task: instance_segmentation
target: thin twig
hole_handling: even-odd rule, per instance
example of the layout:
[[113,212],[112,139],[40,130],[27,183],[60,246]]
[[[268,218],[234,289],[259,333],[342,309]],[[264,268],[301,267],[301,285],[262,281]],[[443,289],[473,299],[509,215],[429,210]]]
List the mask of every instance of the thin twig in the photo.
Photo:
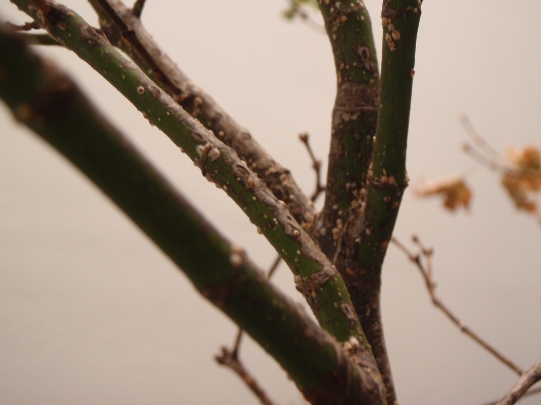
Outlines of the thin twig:
[[300,141],[305,145],[311,159],[312,163],[312,167],[316,174],[316,182],[315,189],[311,196],[310,195],[310,199],[313,203],[325,190],[325,186],[321,182],[321,160],[317,160],[309,143],[309,133],[300,133],[299,136]]
[[449,309],[439,298],[436,294],[436,285],[433,278],[432,261],[433,250],[425,247],[416,236],[412,236],[412,240],[419,248],[421,254],[413,254],[400,242],[393,236],[392,241],[418,268],[424,280],[433,305],[439,309],[464,333],[475,341],[520,376],[524,371],[509,359],[502,354],[483,339],[466,325],[455,315]]
[[501,176],[501,183],[511,198],[518,209],[522,209],[535,216],[541,224],[541,215],[537,208],[537,203],[529,198],[532,193],[541,191],[541,172],[539,166],[539,153],[536,147],[529,147],[522,150],[523,151],[511,149],[507,158],[499,154],[497,150],[490,145],[475,129],[466,116],[462,116],[461,120],[467,133],[473,140],[472,144],[464,143],[464,151],[480,164],[493,171],[499,172]]
[[525,167],[517,167],[504,157],[481,136],[474,128],[467,116],[463,115],[461,121],[468,135],[472,138],[474,143],[479,149],[475,149],[475,147],[467,143],[464,146],[464,151],[472,156],[476,160],[490,169],[503,172],[510,172],[527,175],[539,176],[539,170],[537,170]]
[[[521,398],[541,393],[541,387],[534,389],[528,391],[521,396]],[[483,405],[496,405],[498,404],[498,400],[494,400],[496,401],[492,401],[482,404]]]
[[240,328],[239,327],[238,331],[233,348],[231,351],[232,356],[234,356],[237,360],[239,356],[240,346],[242,340],[243,334],[244,334],[242,329]]
[[317,22],[310,16],[308,12],[306,12],[304,6],[295,0],[290,0],[290,7],[285,13],[286,15],[290,14],[289,19],[293,19],[296,16],[300,18],[303,22],[307,24],[307,26],[321,34],[325,34],[326,32],[325,27],[321,24]]
[[467,115],[464,114],[459,118],[467,134],[472,139],[473,145],[466,142],[463,146],[464,151],[473,157],[476,161],[490,169],[496,171],[510,171],[514,170],[495,148],[491,146],[475,128],[469,119]]
[[[466,142],[463,146],[464,151],[472,156],[477,161],[481,164],[492,170],[507,173],[515,173],[519,175],[524,175],[539,176],[539,170],[537,170],[525,167],[517,167],[514,165],[507,159],[503,157],[487,142],[476,132],[471,133],[467,130],[470,136],[474,137],[474,142],[479,148],[478,150],[472,145]],[[471,125],[468,120],[468,125]]]
[[500,156],[499,152],[486,141],[479,133],[474,127],[467,115],[463,114],[460,118],[460,120],[466,132],[472,139],[475,144],[489,156],[490,156],[495,160],[499,160]]
[[215,356],[215,359],[218,363],[227,367],[237,374],[257,397],[263,405],[274,405],[274,402],[268,397],[266,393],[253,377],[251,375],[237,356],[236,352],[232,352],[222,346],[222,354]]
[[[239,328],[233,349],[233,350],[230,352],[236,356],[234,357],[238,357],[238,355],[243,334],[243,329]],[[278,267],[281,262],[281,258],[278,254],[273,263],[269,269],[267,273],[267,279],[270,279]]]
[[32,45],[55,46],[59,46],[61,45],[47,34],[33,34],[20,32],[15,35],[27,43]]
[[22,25],[18,25],[8,22],[5,23],[5,26],[14,31],[30,31],[34,29],[40,29],[42,28],[39,24],[38,22],[34,21],[30,22],[27,22]]
[[517,402],[520,398],[524,396],[526,392],[530,387],[536,383],[541,380],[541,360],[534,364],[531,368],[524,372],[517,382],[500,401],[497,402],[497,405],[511,405]]
[[[216,356],[215,359],[219,364],[229,368],[241,378],[252,392],[256,395],[263,405],[273,405],[272,400],[267,395],[263,389],[245,367],[239,356],[241,342],[244,334],[243,330],[239,327],[232,350],[225,347],[221,348],[222,353]],[[267,272],[267,279],[270,279],[278,267],[281,262],[281,257],[278,255]]]
[[267,279],[270,279],[278,267],[278,266],[281,262],[281,257],[279,256],[278,255],[275,259],[275,260],[269,269],[267,273]]
[[136,1],[133,7],[132,6],[132,11],[133,15],[140,19],[143,9],[146,0],[136,0]]
[[463,150],[479,163],[483,165],[489,169],[495,171],[503,171],[501,172],[512,170],[508,166],[506,162],[501,161],[500,158],[495,159],[487,156],[482,153],[478,150],[472,145],[468,143],[464,143]]
[[[235,343],[231,352],[237,359],[238,355],[240,349],[240,345],[244,331],[240,328],[238,330],[237,336],[235,340]],[[282,260],[280,256],[278,254],[277,256],[269,269],[267,273],[267,279],[270,279],[278,267]]]

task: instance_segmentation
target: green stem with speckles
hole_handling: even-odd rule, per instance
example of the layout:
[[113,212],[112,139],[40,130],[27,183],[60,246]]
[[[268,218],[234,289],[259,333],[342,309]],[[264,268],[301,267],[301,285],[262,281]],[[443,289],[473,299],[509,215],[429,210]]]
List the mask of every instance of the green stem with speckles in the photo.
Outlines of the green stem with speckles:
[[381,382],[367,370],[355,366],[334,339],[315,324],[292,302],[275,289],[241,252],[235,249],[182,198],[168,183],[90,103],[71,79],[49,63],[45,63],[19,38],[0,29],[0,96],[11,110],[18,121],[26,125],[65,156],[119,206],[186,274],[201,293],[235,321],[268,351],[283,366],[307,399],[316,404],[328,404],[331,397],[336,404],[368,403],[373,404],[385,403],[381,395]]
[[361,191],[365,184],[372,156],[373,140],[376,130],[379,86],[378,64],[371,24],[370,17],[362,1],[353,0],[345,1],[319,1],[319,7],[325,22],[326,30],[332,47],[337,78],[337,92],[332,117],[331,141],[329,152],[329,166],[326,186],[325,203],[315,230],[315,235],[322,250],[330,258],[334,257],[340,232],[347,218],[351,205],[359,200]]
[[343,274],[354,304],[386,385],[388,404],[397,403],[382,328],[380,304],[381,271],[383,262],[393,231],[404,190],[407,186],[406,161],[406,153],[415,59],[416,41],[421,12],[420,2],[416,0],[384,0],[382,12],[383,24],[383,48],[380,93],[377,127],[371,170],[367,179],[367,190],[366,203],[351,210],[341,237],[340,249],[334,262],[337,267],[351,270]]
[[[284,206],[247,166],[230,147],[225,145],[184,110],[170,97],[113,47],[101,31],[90,26],[79,16],[67,8],[49,0],[13,0],[20,8],[36,20],[54,39],[86,61],[118,90],[155,125],[161,130],[199,166],[209,181],[215,182],[244,210],[250,219],[262,232],[292,270],[299,290],[303,293],[322,327],[328,331],[340,342],[346,342],[352,335],[365,344],[366,339],[354,310],[347,290],[341,276]],[[363,345],[367,359],[371,357],[367,346]]]
[[100,5],[104,0],[88,0],[99,16],[100,26],[112,44],[125,52],[143,72],[149,72],[149,78],[170,95],[182,108],[199,121],[227,145],[233,148],[236,152],[269,188],[278,199],[285,202],[289,211],[300,224],[312,224],[315,213],[313,206],[294,180],[290,171],[284,168],[263,149],[244,127],[239,124],[206,93],[191,81],[168,56],[147,31],[137,16],[119,0],[107,0],[109,10],[105,11]]

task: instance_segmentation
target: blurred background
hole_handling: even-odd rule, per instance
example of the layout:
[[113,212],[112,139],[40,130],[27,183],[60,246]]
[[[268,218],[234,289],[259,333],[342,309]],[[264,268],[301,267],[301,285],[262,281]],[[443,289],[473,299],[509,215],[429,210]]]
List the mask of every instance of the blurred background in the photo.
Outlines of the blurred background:
[[[198,295],[189,282],[129,220],[54,150],[16,123],[4,107],[0,112],[0,404],[255,404],[259,403],[233,373],[216,365],[213,358],[222,346],[233,344],[236,326]],[[463,152],[460,146],[468,139],[458,117],[464,112],[487,141],[504,155],[506,146],[540,145],[541,108],[541,48],[536,37],[541,1],[525,0],[514,3],[498,0],[425,2],[418,38],[408,157],[409,188],[405,194],[394,236],[413,249],[412,233],[435,250],[434,265],[440,298],[468,325],[526,370],[541,357],[541,228],[532,216],[517,211],[501,186],[498,177]],[[307,194],[313,190],[314,174],[298,133],[308,131],[316,155],[326,162],[335,89],[334,67],[328,38],[299,21],[289,23],[280,16],[289,3],[283,0],[175,1],[147,0],[142,22],[183,71],[254,135],[273,157],[290,169]],[[385,331],[400,404],[480,404],[502,397],[518,377],[463,334],[431,305],[419,272],[395,246],[390,247],[385,263],[382,298]],[[38,48],[73,75],[99,107],[210,220],[264,269],[274,260],[273,250],[226,194],[201,178],[200,170],[93,70],[66,49]],[[303,404],[302,398],[280,367],[255,344],[246,338],[240,356],[269,393],[279,404]],[[453,173],[464,174],[474,193],[470,211],[447,212],[438,198],[419,200],[411,191],[427,181]],[[273,280],[299,303],[303,298],[294,290],[292,273],[283,265]],[[1,0],[0,18],[21,24],[29,20],[6,0]],[[367,0],[381,56],[380,1]],[[61,0],[96,26],[98,20],[87,2]],[[540,395],[520,403],[539,404]]]

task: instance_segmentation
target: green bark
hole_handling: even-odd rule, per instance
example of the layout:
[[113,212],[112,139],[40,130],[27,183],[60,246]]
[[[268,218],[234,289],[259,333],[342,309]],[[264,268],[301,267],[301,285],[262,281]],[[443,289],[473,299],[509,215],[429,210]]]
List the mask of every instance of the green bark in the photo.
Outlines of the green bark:
[[343,343],[354,335],[364,342],[365,338],[357,318],[353,311],[348,292],[341,277],[298,223],[262,182],[232,150],[221,142],[195,119],[187,113],[110,44],[102,31],[89,26],[81,17],[65,7],[48,0],[33,1],[15,0],[16,4],[41,24],[55,40],[74,52],[93,67],[143,113],[150,123],[158,127],[200,167],[207,179],[222,188],[243,210],[274,247],[294,273],[298,289],[304,294],[321,325]]
[[406,161],[406,153],[412,90],[417,32],[421,13],[420,4],[417,0],[395,1],[385,0],[382,8],[383,28],[383,48],[380,93],[377,127],[371,169],[367,178],[366,195],[366,203],[352,209],[344,227],[339,248],[336,257],[335,264],[341,271],[350,292],[354,306],[360,318],[362,326],[370,343],[386,385],[388,404],[396,403],[390,367],[384,340],[380,306],[381,272],[383,262],[393,231],[404,190],[407,186]]
[[227,145],[232,147],[254,173],[262,180],[278,199],[285,202],[287,208],[300,225],[310,227],[314,218],[314,208],[307,197],[295,182],[290,172],[279,164],[262,148],[246,129],[239,124],[220,107],[211,97],[192,82],[178,67],[145,29],[137,15],[118,0],[108,0],[109,7],[105,11],[101,5],[102,1],[88,0],[99,16],[101,27],[112,44],[125,52],[140,68],[143,72],[149,72],[149,76],[156,84],[170,95],[184,110],[197,119]]
[[329,258],[333,258],[337,247],[340,232],[347,218],[351,206],[362,198],[361,191],[365,185],[367,173],[371,162],[374,136],[376,131],[379,84],[378,65],[370,18],[362,1],[319,1],[319,7],[325,21],[326,30],[332,47],[337,78],[337,91],[332,120],[331,141],[329,152],[329,166],[326,186],[325,203],[315,230],[317,239],[323,251]]
[[[18,38],[0,29],[0,96],[11,110],[18,121],[26,125],[57,149],[114,201],[187,275],[199,291],[242,327],[282,365],[304,394],[312,403],[323,404],[333,403],[342,404],[365,403],[384,403],[381,397],[381,382],[370,373],[354,365],[334,339],[317,326],[292,302],[277,291],[240,251],[236,249],[199,215],[133,147],[90,103],[71,79],[49,63],[45,63]],[[56,22],[66,28],[65,20],[61,19]]]
[[[384,34],[381,80],[378,88],[378,69],[369,18],[362,2],[325,0],[319,2],[333,50],[337,75],[337,97],[334,110],[327,190],[324,210],[315,227],[323,254],[297,221],[311,223],[314,211],[303,199],[297,204],[295,191],[282,169],[250,143],[252,138],[227,116],[203,93],[197,93],[189,80],[177,80],[182,73],[162,74],[171,66],[159,66],[153,77],[155,83],[118,53],[107,41],[102,31],[92,28],[70,10],[49,0],[12,0],[45,27],[53,39],[75,52],[108,80],[138,108],[152,124],[157,126],[199,166],[206,177],[227,192],[268,239],[293,271],[298,288],[306,298],[321,325],[341,343],[355,336],[362,342],[355,356],[367,370],[366,374],[347,362],[344,375],[334,370],[335,375],[355,379],[345,394],[350,401],[372,393],[377,403],[381,390],[373,390],[380,378],[370,351],[370,344],[384,381],[387,403],[397,403],[383,337],[380,309],[381,268],[407,181],[405,165],[415,48],[421,1],[415,0],[384,0],[382,13]],[[118,46],[131,35],[143,32],[137,17],[129,13],[117,18],[116,27],[109,22],[102,25]],[[210,299],[221,302],[224,293],[230,294],[231,280],[205,289]],[[145,70],[154,62],[128,46],[132,56]],[[226,146],[177,104],[177,101],[208,127],[217,130],[220,138],[233,148]],[[321,393],[316,389],[304,394],[318,402],[329,389],[323,383]],[[244,254],[230,250],[228,257],[244,263]],[[268,189],[252,170],[264,168],[264,181],[272,190]],[[141,46],[147,51],[156,51],[150,41]],[[176,100],[171,99],[158,85],[166,89]],[[128,20],[138,28],[133,30],[124,20]],[[236,152],[240,152],[246,163],[239,159]],[[327,258],[333,258],[336,269]],[[110,0],[117,7],[121,2]],[[357,376],[363,381],[359,386]]]

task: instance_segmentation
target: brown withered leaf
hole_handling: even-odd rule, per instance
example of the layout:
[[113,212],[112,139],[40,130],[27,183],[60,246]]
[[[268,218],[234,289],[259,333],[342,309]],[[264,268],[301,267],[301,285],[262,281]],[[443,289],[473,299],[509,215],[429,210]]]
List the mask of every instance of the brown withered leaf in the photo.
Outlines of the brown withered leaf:
[[512,147],[508,147],[507,156],[513,168],[503,171],[501,182],[517,208],[532,213],[536,213],[538,208],[537,203],[531,198],[531,194],[541,191],[541,155],[537,147],[533,146],[528,146],[522,149]]
[[470,202],[472,198],[472,192],[461,176],[455,175],[426,183],[421,187],[414,190],[415,195],[419,197],[427,197],[437,195],[442,195],[444,199],[443,204],[445,208],[451,211],[455,211],[458,208],[462,207],[466,210],[469,210]]
[[507,152],[507,157],[513,164],[516,168],[527,171],[535,171],[539,172],[541,168],[541,156],[539,151],[537,147],[532,145],[522,148],[524,149],[519,149],[512,146],[508,147]]

